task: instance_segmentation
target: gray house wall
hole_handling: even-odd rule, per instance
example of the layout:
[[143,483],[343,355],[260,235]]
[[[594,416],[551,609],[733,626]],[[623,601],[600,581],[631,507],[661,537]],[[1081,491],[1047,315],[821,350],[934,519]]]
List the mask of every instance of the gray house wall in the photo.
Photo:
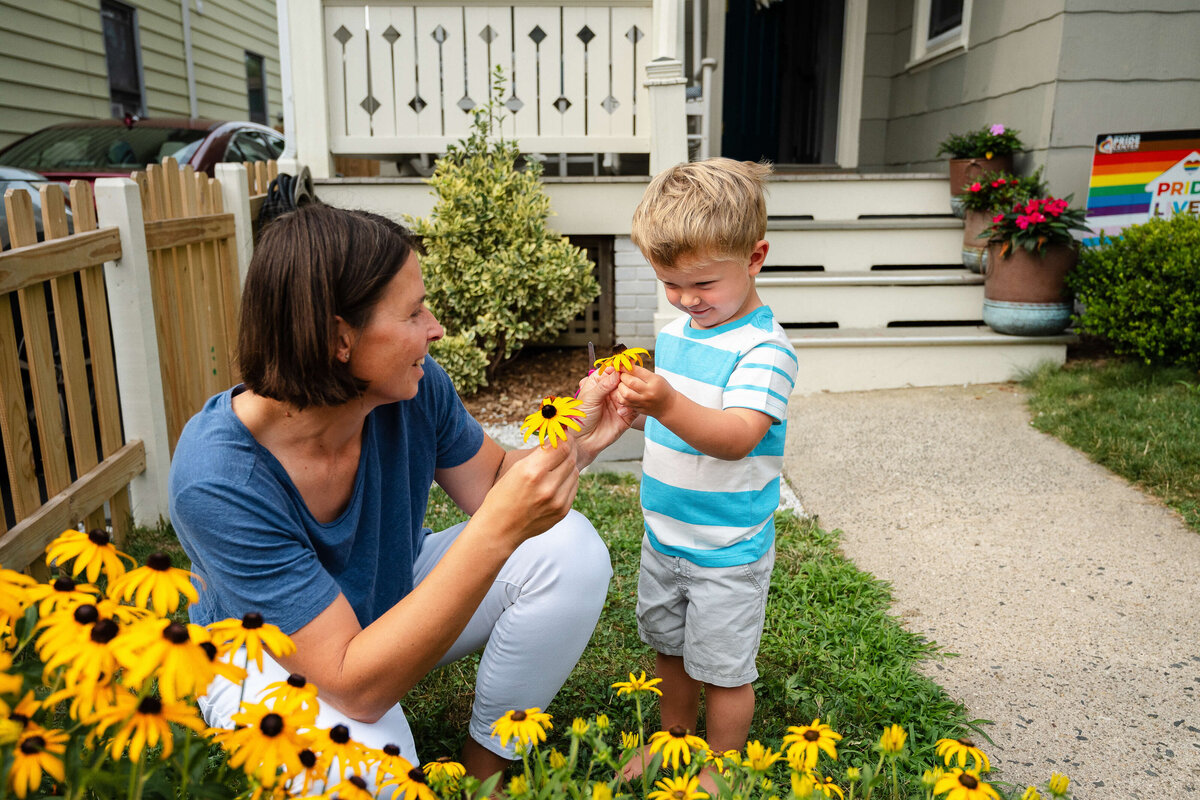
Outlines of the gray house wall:
[[[0,147],[25,134],[57,122],[111,116],[99,0],[44,0],[34,3],[0,0]],[[282,107],[275,3],[258,0],[205,0],[199,13],[193,0],[186,0],[191,3],[192,41],[198,115],[218,119],[247,119],[249,114],[244,61],[245,50],[264,56],[267,75],[268,120],[273,123]],[[134,0],[125,4],[136,8],[147,112],[151,116],[188,116],[189,110],[181,0]]]
[[1107,132],[1200,128],[1200,60],[1194,45],[1200,38],[1200,5],[1193,0],[1150,0],[1135,5],[1118,0],[1002,0],[974,0],[967,48],[909,67],[914,0],[871,0],[869,8],[860,158],[861,170],[946,171],[945,160],[934,155],[945,136],[999,122],[1018,130],[1027,149],[1016,162],[1023,173],[1043,164],[1053,192],[1085,197],[1095,135]]

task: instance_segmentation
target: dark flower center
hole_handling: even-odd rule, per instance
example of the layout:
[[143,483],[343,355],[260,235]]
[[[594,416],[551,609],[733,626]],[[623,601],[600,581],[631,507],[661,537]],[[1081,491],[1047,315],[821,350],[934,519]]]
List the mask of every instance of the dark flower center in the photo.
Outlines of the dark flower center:
[[250,612],[243,617],[242,624],[244,629],[257,629],[262,627],[264,623],[262,615],[257,612]]
[[160,552],[155,552],[148,557],[146,563],[148,567],[157,571],[164,572],[171,568],[171,559],[167,554]]
[[102,547],[108,545],[111,540],[109,534],[102,529],[97,528],[89,531],[87,535],[89,540],[98,546]]
[[427,783],[426,777],[423,771],[418,767],[414,767],[408,772],[409,777],[413,782],[423,784]]
[[300,761],[305,768],[310,769],[316,764],[317,758],[314,752],[308,749],[304,749],[299,752],[298,757]]
[[41,752],[45,749],[45,741],[43,737],[35,735],[27,738],[21,743],[20,748],[21,752],[26,755],[34,755]]
[[390,756],[397,756],[401,753],[397,745],[390,743],[384,746],[383,751],[386,754]]
[[263,734],[269,737],[274,737],[279,735],[284,730],[284,723],[281,715],[274,713],[269,713],[262,718],[259,727]]
[[303,675],[295,673],[291,673],[287,679],[287,684],[295,688],[303,688],[307,683],[306,679]]
[[805,740],[810,742],[814,742],[819,740],[820,736],[819,732],[815,730],[809,729],[804,732],[803,736]]
[[337,724],[330,730],[329,735],[332,742],[339,744],[344,744],[348,742],[350,738],[348,729],[345,725]]
[[189,641],[188,629],[182,624],[177,622],[172,622],[163,629],[163,637],[173,644],[179,645]]
[[111,641],[116,636],[119,631],[118,625],[111,619],[101,619],[93,625],[90,635],[92,641],[99,644],[106,644]]
[[972,790],[976,789],[979,783],[975,777],[968,773],[965,772],[959,775],[959,781],[962,786],[969,790]]
[[139,713],[149,715],[160,715],[162,712],[162,702],[157,696],[147,696],[140,701],[137,709]]
[[53,587],[56,592],[69,592],[74,591],[76,584],[71,578],[61,577],[54,581]]
[[527,717],[526,712],[519,710],[514,710],[511,715],[511,720],[517,722],[524,721]]
[[671,797],[681,800],[685,799],[685,794],[683,790],[678,789],[672,792]]
[[215,661],[217,654],[217,647],[210,642],[201,642],[200,646],[206,655],[209,661]]
[[349,778],[349,782],[356,786],[358,788],[365,791],[366,789],[366,783],[364,779],[356,775]]
[[30,719],[27,715],[16,712],[12,712],[9,716],[10,720],[19,723],[23,727],[29,723]]
[[541,416],[546,419],[552,419],[557,415],[558,411],[554,405],[550,404],[544,404],[540,410]]
[[95,623],[99,618],[98,608],[91,604],[82,604],[77,606],[73,613],[73,617],[76,622],[82,625],[87,625]]
[[975,747],[972,740],[963,738],[965,739],[959,739],[957,740],[959,744],[965,747],[971,748]]
[[675,738],[685,738],[688,732],[687,729],[680,726],[672,726],[668,731],[671,736]]

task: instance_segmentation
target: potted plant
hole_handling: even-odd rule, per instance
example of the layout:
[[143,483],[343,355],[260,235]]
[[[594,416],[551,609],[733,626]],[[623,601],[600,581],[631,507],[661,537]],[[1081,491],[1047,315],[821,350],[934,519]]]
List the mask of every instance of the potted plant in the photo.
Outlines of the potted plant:
[[963,217],[961,205],[958,199],[963,186],[980,179],[985,175],[998,172],[1011,172],[1013,168],[1012,154],[1023,147],[1016,131],[999,123],[963,134],[952,134],[940,143],[937,155],[950,154],[949,170],[950,176],[951,208],[956,216]]
[[1007,209],[1017,202],[1023,202],[1046,193],[1046,187],[1041,178],[1041,167],[1032,176],[1021,178],[1005,172],[991,174],[962,187],[961,199],[964,210],[964,231],[962,253],[962,261],[964,266],[974,272],[981,272],[986,255],[987,241],[981,234],[991,222],[998,209]]
[[1071,232],[1090,230],[1084,223],[1085,209],[1070,207],[1071,196],[1061,199],[1046,195],[1013,204],[1012,210],[996,214],[983,233],[989,241],[985,278],[984,322],[996,332],[1019,335],[1051,335],[1061,333],[1070,322],[1072,306],[1065,287],[1065,277],[1078,259],[1079,245]]

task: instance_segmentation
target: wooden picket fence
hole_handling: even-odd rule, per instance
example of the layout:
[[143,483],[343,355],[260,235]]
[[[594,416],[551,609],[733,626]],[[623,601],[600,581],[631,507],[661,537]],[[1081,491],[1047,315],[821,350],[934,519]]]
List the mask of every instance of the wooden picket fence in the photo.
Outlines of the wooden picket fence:
[[[122,256],[120,236],[116,228],[98,230],[90,186],[77,180],[70,187],[75,233],[70,235],[61,187],[53,184],[41,187],[42,219],[46,242],[38,245],[32,204],[27,192],[8,190],[4,199],[13,249],[0,254],[0,435],[3,439],[10,510],[17,523],[0,537],[0,564],[19,569],[34,565],[45,546],[64,529],[83,521],[89,528],[105,528],[106,512],[119,539],[125,532],[130,508],[127,483],[145,468],[145,454],[141,441],[123,441],[103,265]],[[25,395],[25,386],[31,387],[33,428]]]

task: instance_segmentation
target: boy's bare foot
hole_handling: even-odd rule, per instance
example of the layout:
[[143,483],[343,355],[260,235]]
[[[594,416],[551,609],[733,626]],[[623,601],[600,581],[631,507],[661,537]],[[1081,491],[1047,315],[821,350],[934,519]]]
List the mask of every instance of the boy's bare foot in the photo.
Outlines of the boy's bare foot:
[[650,751],[649,745],[645,744],[635,752],[633,756],[620,771],[620,777],[630,783],[641,778],[645,770],[650,769],[655,756]]
[[717,785],[713,777],[718,771],[715,765],[707,765],[701,769],[698,776],[700,789],[704,792],[711,798],[717,797]]

